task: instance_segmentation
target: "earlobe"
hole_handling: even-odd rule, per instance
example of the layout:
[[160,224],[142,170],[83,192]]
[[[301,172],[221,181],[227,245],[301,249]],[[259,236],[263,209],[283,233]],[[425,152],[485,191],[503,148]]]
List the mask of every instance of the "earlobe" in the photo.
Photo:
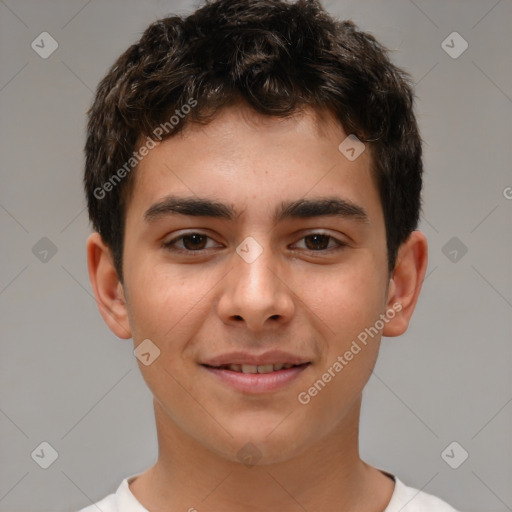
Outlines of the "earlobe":
[[416,305],[425,275],[428,261],[428,245],[425,235],[419,231],[413,231],[409,237],[399,248],[396,265],[388,288],[387,307],[389,311],[394,310],[395,314],[384,328],[382,334],[389,337],[402,335],[407,329],[409,322]]
[[113,263],[110,250],[103,241],[99,233],[95,232],[89,236],[87,243],[87,254],[89,278],[91,283],[99,310],[105,322],[113,333],[118,337],[123,339],[127,339],[131,338],[131,332],[129,324],[125,298],[122,284],[119,280],[117,272]]

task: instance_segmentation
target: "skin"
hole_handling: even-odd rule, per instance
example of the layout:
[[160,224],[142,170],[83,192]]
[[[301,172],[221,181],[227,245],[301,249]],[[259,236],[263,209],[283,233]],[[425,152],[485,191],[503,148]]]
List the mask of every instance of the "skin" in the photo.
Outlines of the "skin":
[[[160,355],[151,365],[138,364],[153,397],[159,446],[158,461],[129,485],[133,494],[150,512],[165,510],[254,511],[283,510],[383,512],[395,488],[392,480],[360,459],[357,441],[362,393],[376,362],[381,336],[396,336],[405,333],[418,298],[427,265],[426,236],[416,230],[400,248],[394,273],[388,273],[384,217],[373,174],[369,147],[352,163],[337,148],[347,134],[329,113],[308,109],[288,119],[261,116],[242,104],[226,108],[207,126],[189,124],[182,133],[158,144],[141,162],[136,172],[133,194],[127,208],[123,262],[124,283],[120,283],[108,248],[96,232],[87,241],[89,275],[102,317],[119,338],[133,338],[135,347],[148,338],[160,349]],[[301,356],[312,362],[293,382],[276,392],[254,395],[228,388],[206,371],[199,362],[236,349],[258,354],[276,348]],[[281,202],[336,195],[365,209],[368,221],[327,216],[272,222],[272,214]],[[233,207],[240,215],[234,220],[177,215],[160,217],[150,224],[143,219],[147,209],[170,194],[214,199]],[[298,393],[305,391],[348,349],[360,333],[398,302],[402,309],[306,406],[298,402]],[[264,250],[256,260],[247,264],[235,250],[248,235],[254,238]],[[262,456],[253,466],[244,465],[236,454],[250,441]],[[175,244],[189,255],[170,251],[161,244],[196,231],[210,238],[180,240]],[[347,244],[339,250],[333,239],[311,240],[311,235],[320,232]]]

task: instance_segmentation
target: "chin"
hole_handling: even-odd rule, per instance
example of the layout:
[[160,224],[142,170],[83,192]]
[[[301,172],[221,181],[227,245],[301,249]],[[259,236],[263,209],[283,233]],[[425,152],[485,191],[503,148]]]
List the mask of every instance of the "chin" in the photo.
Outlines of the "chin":
[[286,421],[286,415],[281,414],[276,422],[276,416],[261,418],[259,422],[253,417],[251,421],[243,420],[232,425],[226,424],[226,428],[233,437],[223,436],[222,443],[213,445],[210,439],[208,448],[227,460],[240,463],[248,467],[273,464],[285,462],[298,456],[305,451],[314,441],[310,434],[316,430],[311,428],[305,431],[296,429]]

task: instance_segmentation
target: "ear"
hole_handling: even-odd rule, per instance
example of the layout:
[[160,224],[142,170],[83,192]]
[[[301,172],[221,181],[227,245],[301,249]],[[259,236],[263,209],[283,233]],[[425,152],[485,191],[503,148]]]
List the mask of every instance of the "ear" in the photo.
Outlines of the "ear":
[[394,310],[396,313],[386,324],[382,332],[384,336],[392,337],[401,335],[407,330],[411,316],[415,308],[424,279],[428,261],[428,245],[425,235],[418,231],[413,231],[409,237],[399,248],[396,265],[388,287],[387,310]]
[[95,232],[88,237],[87,244],[87,254],[89,278],[91,283],[99,310],[105,322],[113,333],[120,338],[125,339],[131,338],[131,332],[129,324],[123,286],[119,280],[117,272],[114,265],[110,250],[103,241],[99,233]]

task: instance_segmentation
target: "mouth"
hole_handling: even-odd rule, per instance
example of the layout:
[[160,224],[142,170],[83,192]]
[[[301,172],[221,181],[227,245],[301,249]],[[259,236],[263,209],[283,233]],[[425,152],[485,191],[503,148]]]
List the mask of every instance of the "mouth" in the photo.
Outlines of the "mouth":
[[225,364],[217,366],[213,366],[205,364],[206,367],[219,370],[227,370],[233,372],[247,374],[265,374],[277,372],[283,370],[288,370],[292,368],[305,366],[310,364],[309,362],[301,364],[283,363],[266,364],[262,365],[242,364]]
[[232,390],[248,395],[262,395],[275,392],[286,389],[304,373],[311,364],[311,362],[297,364],[287,363],[262,364],[260,365],[231,363],[215,366],[204,364],[201,365],[214,380],[214,382]]

